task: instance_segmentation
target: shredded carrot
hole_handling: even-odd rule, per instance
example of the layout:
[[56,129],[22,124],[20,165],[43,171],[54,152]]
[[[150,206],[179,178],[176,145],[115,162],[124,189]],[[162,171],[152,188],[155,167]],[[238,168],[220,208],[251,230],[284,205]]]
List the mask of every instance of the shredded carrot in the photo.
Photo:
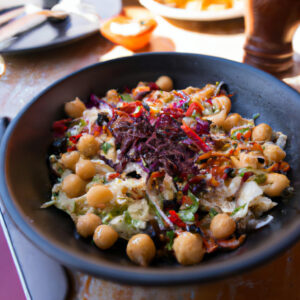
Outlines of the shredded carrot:
[[243,135],[245,139],[250,139],[251,137],[252,131],[250,130],[248,131]]
[[290,166],[287,162],[283,161],[279,163],[279,169],[284,172],[287,172],[290,168]]

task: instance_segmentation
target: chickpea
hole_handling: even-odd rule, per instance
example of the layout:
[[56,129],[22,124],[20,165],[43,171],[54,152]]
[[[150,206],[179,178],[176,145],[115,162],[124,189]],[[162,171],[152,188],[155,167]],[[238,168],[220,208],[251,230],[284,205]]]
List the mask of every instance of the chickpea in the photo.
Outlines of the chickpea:
[[271,197],[280,196],[284,189],[288,187],[290,185],[290,181],[289,180],[285,175],[277,173],[269,173],[267,176],[267,178],[265,184],[264,193],[269,196]]
[[168,76],[161,76],[155,81],[157,82],[155,82],[160,89],[166,91],[171,91],[173,88],[173,83],[172,79]]
[[86,135],[81,136],[77,144],[77,148],[83,155],[87,156],[87,157],[96,155],[99,149],[99,144],[98,142],[93,135],[88,134],[84,134]]
[[210,225],[210,229],[213,235],[216,239],[223,239],[227,238],[235,232],[236,228],[236,224],[234,220],[231,217],[224,213],[220,213],[222,214],[217,214],[212,220]]
[[74,174],[69,174],[71,175],[66,176],[63,181],[62,184],[62,189],[70,199],[71,198],[77,197],[83,194],[85,190],[85,186],[86,184],[79,176]]
[[76,99],[72,101],[65,103],[65,107],[64,108],[67,115],[72,118],[77,118],[81,117],[83,113],[86,108],[85,104],[77,97],[76,98]]
[[96,168],[94,164],[90,160],[86,160],[82,159],[76,164],[76,174],[82,178],[83,180],[87,180],[91,178],[95,175],[96,171]]
[[113,194],[108,187],[107,187],[103,185],[96,185],[92,187],[91,187],[87,194],[87,199],[88,205],[94,207],[98,208],[102,208],[104,207],[106,203],[110,202],[113,198]]
[[118,238],[118,234],[111,226],[102,224],[104,225],[99,225],[96,229],[93,236],[93,240],[95,243],[99,248],[104,250],[109,248],[113,246],[113,245],[117,240]]
[[108,90],[107,94],[106,92],[106,97],[108,101],[112,103],[117,104],[119,103],[120,99],[119,93],[114,89],[110,89],[112,90]]
[[89,214],[79,216],[76,226],[77,231],[81,236],[86,237],[93,235],[94,232],[97,227],[101,224],[101,220],[100,217],[92,213],[87,213]]
[[227,117],[224,122],[223,125],[223,127],[228,133],[232,128],[242,125],[243,121],[242,117],[237,113],[233,113],[228,116]]
[[252,140],[259,141],[270,141],[272,136],[272,128],[268,125],[264,123],[261,123],[253,128],[252,135]]
[[239,167],[241,168],[250,167],[254,169],[257,169],[258,167],[258,159],[256,154],[252,152],[247,153],[243,152],[241,152],[239,157],[240,159],[240,163]]
[[270,162],[278,162],[284,159],[286,155],[285,151],[283,150],[278,146],[274,144],[265,144],[264,147],[263,153],[265,156],[269,161]]
[[183,265],[190,265],[198,263],[201,261],[204,255],[205,251],[202,240],[201,236],[199,234],[195,234],[188,232],[184,232],[174,239],[173,249],[175,253],[176,258],[179,263]]
[[133,236],[132,236],[128,242],[126,252],[131,261],[135,263],[145,267],[146,266],[151,262],[155,255],[156,251],[156,249],[153,240],[146,234],[137,234]]
[[73,170],[75,169],[75,166],[78,161],[80,157],[80,155],[78,151],[74,151],[70,152],[67,152],[63,154],[62,153],[61,160],[62,164],[67,168]]

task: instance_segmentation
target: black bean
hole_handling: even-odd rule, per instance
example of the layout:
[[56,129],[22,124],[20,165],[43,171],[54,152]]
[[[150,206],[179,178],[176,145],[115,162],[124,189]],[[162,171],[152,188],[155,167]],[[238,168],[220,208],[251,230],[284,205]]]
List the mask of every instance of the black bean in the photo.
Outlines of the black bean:
[[265,159],[261,157],[258,157],[258,162],[262,164],[265,162]]
[[126,176],[134,178],[139,179],[141,178],[141,174],[140,176],[136,171],[132,171],[132,172],[126,174]]
[[97,118],[96,123],[100,126],[102,126],[104,122],[108,123],[109,121],[109,120],[106,114],[102,113],[99,113]]
[[67,148],[67,140],[64,136],[63,138],[59,138],[54,140],[50,147],[49,152],[49,153],[53,154],[58,155],[62,153],[66,152]]

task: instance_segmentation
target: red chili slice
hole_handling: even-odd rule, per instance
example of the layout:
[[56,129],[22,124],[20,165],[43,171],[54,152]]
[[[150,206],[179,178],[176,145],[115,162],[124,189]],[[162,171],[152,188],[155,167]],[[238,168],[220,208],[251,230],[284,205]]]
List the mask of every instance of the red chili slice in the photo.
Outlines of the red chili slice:
[[109,180],[112,180],[120,176],[120,173],[113,173],[114,174],[110,174],[108,177]]
[[169,213],[170,214],[169,219],[171,222],[179,227],[184,228],[186,227],[186,224],[182,221],[178,215],[174,210],[170,210]]
[[118,110],[123,111],[127,113],[136,118],[142,115],[144,111],[144,109],[142,103],[139,101],[135,101],[137,102],[123,103],[123,106]]
[[193,112],[195,111],[200,114],[202,114],[203,108],[201,105],[195,102],[193,102],[189,107],[185,114],[186,117],[188,117],[192,116]]
[[74,144],[76,144],[81,136],[82,136],[82,133],[80,133],[80,134],[72,136],[69,137],[69,140]]
[[181,127],[183,131],[187,134],[187,136],[191,138],[195,143],[203,152],[207,152],[211,151],[211,149],[196,133],[189,127],[185,124],[184,123]]
[[66,119],[60,120],[59,121],[55,121],[52,126],[53,130],[54,130],[55,134],[60,135],[62,135],[67,131],[68,127],[68,123],[69,123],[73,120],[70,118]]
[[242,182],[246,182],[249,178],[250,177],[255,173],[252,172],[247,172],[243,175],[242,180]]

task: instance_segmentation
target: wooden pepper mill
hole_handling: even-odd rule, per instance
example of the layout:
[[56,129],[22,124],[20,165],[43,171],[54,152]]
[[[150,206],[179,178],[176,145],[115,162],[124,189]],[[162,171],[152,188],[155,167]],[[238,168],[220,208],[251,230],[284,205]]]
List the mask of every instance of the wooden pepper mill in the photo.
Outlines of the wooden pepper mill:
[[244,62],[262,69],[271,73],[280,73],[290,69],[293,65],[293,57],[292,38],[300,22],[300,0],[245,0],[246,9],[245,24],[246,36]]

